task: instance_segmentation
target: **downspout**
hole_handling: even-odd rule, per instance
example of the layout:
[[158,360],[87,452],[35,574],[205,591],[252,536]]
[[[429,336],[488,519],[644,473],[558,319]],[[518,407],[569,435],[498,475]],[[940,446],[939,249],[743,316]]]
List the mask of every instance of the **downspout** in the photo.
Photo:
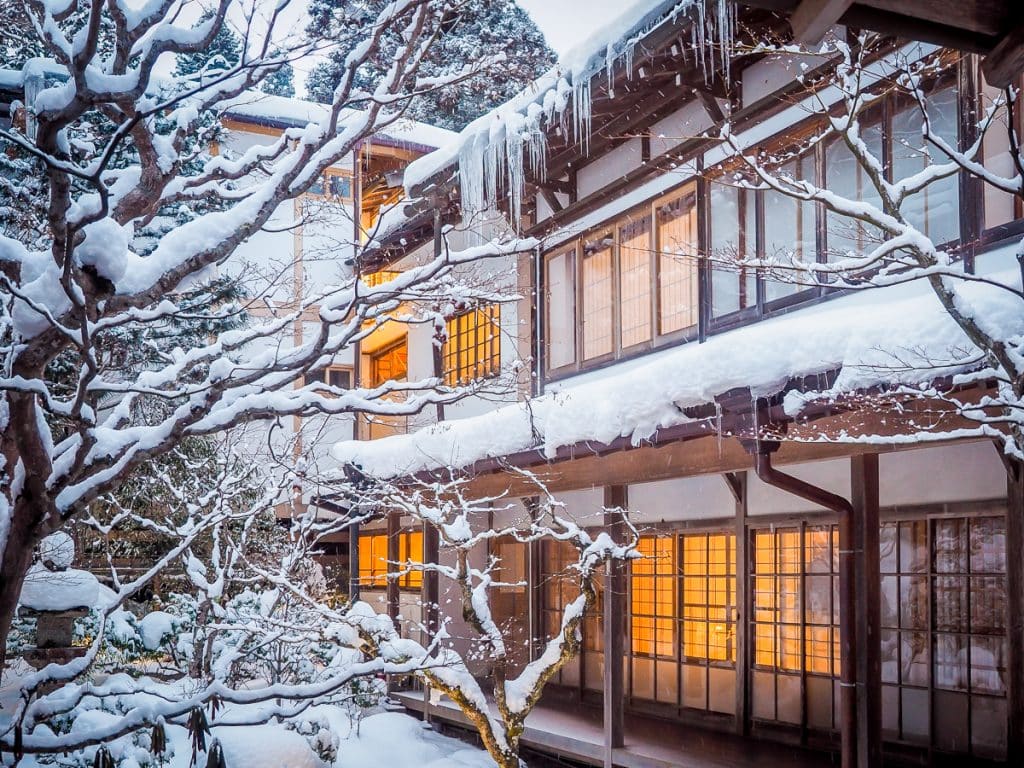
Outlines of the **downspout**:
[[856,652],[855,611],[856,589],[855,579],[854,522],[854,509],[851,503],[842,497],[775,469],[771,462],[771,454],[779,448],[779,442],[758,439],[745,445],[753,455],[756,475],[764,483],[805,499],[835,512],[838,516],[839,542],[839,610],[840,660],[841,667],[840,688],[841,765],[845,768],[853,768],[856,764]]

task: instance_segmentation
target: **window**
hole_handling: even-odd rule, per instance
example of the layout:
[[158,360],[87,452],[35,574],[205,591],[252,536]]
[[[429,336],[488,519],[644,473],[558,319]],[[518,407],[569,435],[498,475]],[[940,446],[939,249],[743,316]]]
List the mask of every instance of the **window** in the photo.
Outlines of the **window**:
[[755,253],[755,209],[753,192],[730,184],[724,181],[710,183],[711,240],[709,256],[712,262],[711,277],[712,314],[716,317],[730,314],[756,305],[756,275],[751,269],[733,266],[730,262],[752,257]]
[[752,701],[754,718],[800,724],[804,712],[809,726],[822,730],[832,730],[837,724],[834,704],[839,666],[838,623],[838,534],[835,526],[820,525],[754,531],[753,538],[752,578],[753,611],[751,632],[753,641]]
[[336,366],[331,366],[320,370],[308,373],[305,378],[306,385],[317,383],[325,383],[332,387],[345,390],[352,388],[352,369],[348,367]]
[[631,562],[631,641],[633,653],[641,655],[675,657],[675,620],[677,616],[675,609],[675,565],[674,538],[646,536],[640,539],[637,550],[641,558]]
[[698,316],[698,253],[696,207],[696,190],[692,187],[679,196],[655,205],[655,216],[657,224],[658,278],[658,333],[667,334],[697,325]]
[[[774,270],[774,278],[765,276],[765,300],[769,302],[794,294],[803,289],[799,282],[808,280],[792,268],[793,262],[815,262],[817,257],[815,207],[813,203],[800,201],[777,192],[765,191],[763,195],[764,203],[764,249],[763,258],[778,264]],[[806,155],[787,162],[777,169],[778,175],[795,180],[814,180],[814,168],[813,155]]]
[[[908,221],[926,234],[934,243],[939,244],[959,238],[959,176],[954,174],[929,185],[922,191],[907,198],[901,209]],[[892,120],[892,175],[895,180],[908,177],[923,170],[933,162],[923,146],[921,111],[916,103],[897,111]],[[933,131],[951,146],[957,147],[958,125],[957,89],[950,87],[936,91],[927,98],[929,119]],[[931,149],[935,163],[950,162],[938,149]]]
[[[564,541],[544,540],[541,544],[540,576],[541,580],[540,591],[541,604],[540,609],[541,635],[546,640],[557,635],[560,631],[564,608],[579,596],[579,586],[573,581],[569,566],[578,561],[578,554],[572,544]],[[581,682],[580,662],[577,657],[565,665],[551,680],[556,683],[576,687]]]
[[582,259],[582,301],[583,359],[588,360],[613,353],[613,249],[614,241],[609,232],[602,236],[584,243]]
[[556,369],[576,362],[576,345],[575,258],[575,247],[570,250],[550,256],[546,261],[547,315],[546,341],[547,347],[547,364],[550,369]]
[[619,277],[620,347],[624,349],[649,340],[651,336],[651,272],[650,217],[644,216],[619,226]]
[[501,318],[500,305],[495,304],[465,312],[447,321],[447,341],[444,346],[443,357],[445,382],[450,386],[456,386],[498,374],[500,370],[500,332]]
[[[421,531],[408,531],[399,533],[399,553],[397,563],[391,564],[388,560],[388,535],[383,533],[359,534],[358,571],[359,582],[362,586],[372,588],[386,587],[388,573],[402,571],[402,563],[421,563],[423,559],[423,540]],[[405,589],[419,589],[422,584],[422,570],[411,570],[398,578],[399,587]]]
[[887,738],[998,759],[1006,757],[1006,638],[1005,515],[970,517],[948,517],[883,523],[880,534],[882,690],[883,732]]
[[[872,183],[864,169],[850,151],[844,140],[836,140],[829,144],[825,151],[825,171],[827,187],[837,194],[851,199],[862,200],[874,205],[880,205],[880,199]],[[880,238],[873,226],[829,212],[826,216],[827,240],[827,260],[833,261],[844,257],[850,252],[863,255]],[[883,136],[881,123],[865,124],[861,128],[861,138],[871,153],[880,160],[883,156]]]
[[371,386],[380,386],[389,381],[405,381],[408,371],[408,354],[407,339],[403,338],[399,341],[370,354],[370,368]]
[[332,168],[327,170],[308,190],[308,194],[333,201],[351,200],[353,196],[352,189],[352,175],[347,171]]
[[361,279],[364,284],[370,287],[374,287],[390,281],[396,278],[402,272],[391,270],[380,270],[362,275]]

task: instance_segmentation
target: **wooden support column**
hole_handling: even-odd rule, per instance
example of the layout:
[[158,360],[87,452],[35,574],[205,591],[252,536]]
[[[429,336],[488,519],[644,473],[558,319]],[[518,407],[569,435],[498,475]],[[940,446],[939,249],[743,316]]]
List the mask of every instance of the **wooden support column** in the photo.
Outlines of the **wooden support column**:
[[[389,574],[398,568],[396,564],[400,558],[400,547],[399,549],[401,516],[399,512],[392,512],[387,514],[387,558],[389,562],[388,568]],[[388,575],[386,589],[387,612],[397,630],[399,627],[398,617],[400,610],[400,598],[399,585],[397,576]]]
[[747,501],[748,476],[746,472],[735,472],[722,475],[735,500],[735,542],[736,606],[735,652],[736,656],[735,709],[735,729],[738,735],[747,735],[749,731],[749,698],[747,694],[749,683],[749,647],[750,615],[748,541],[746,525],[748,512]]
[[[604,640],[603,713],[604,741],[604,768],[612,768],[614,750],[624,745],[624,677],[623,672],[625,621],[625,562],[610,559],[606,564],[603,598]],[[605,486],[604,493],[604,507],[627,509],[627,487],[623,485]],[[616,542],[624,541],[624,525],[619,515],[606,512],[604,521],[606,529]]]
[[1007,666],[1008,684],[1008,744],[1007,765],[1024,765],[1024,463],[1007,458],[1008,481],[1006,539],[1008,647],[1009,655]]
[[349,537],[349,598],[352,603],[359,601],[360,597],[359,572],[359,523],[354,522],[348,527]]
[[857,628],[856,648],[857,682],[857,763],[859,768],[879,768],[882,764],[881,735],[881,667],[880,624],[879,479],[877,454],[863,454],[851,458],[851,501],[854,511],[855,539],[856,608],[855,613]]
[[[433,570],[426,570],[423,574],[423,582],[422,599],[424,603],[424,621],[429,637],[432,638],[439,629],[439,574]],[[429,523],[423,523],[423,563],[437,563],[439,559],[439,534],[437,528]]]

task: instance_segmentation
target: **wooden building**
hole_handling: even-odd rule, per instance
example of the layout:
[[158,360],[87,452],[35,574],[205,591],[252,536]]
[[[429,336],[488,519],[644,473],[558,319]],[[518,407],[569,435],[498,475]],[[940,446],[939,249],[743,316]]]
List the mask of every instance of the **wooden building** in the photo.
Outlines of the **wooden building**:
[[[605,765],[700,765],[700,745],[673,759],[641,757],[631,732],[653,743],[673,728],[733,734],[745,744],[781,741],[840,755],[843,766],[883,764],[1021,765],[1024,753],[1024,476],[992,440],[956,437],[967,423],[940,398],[877,399],[887,374],[857,375],[858,355],[905,335],[907,345],[948,330],[927,291],[905,287],[875,296],[769,279],[757,271],[725,267],[710,256],[720,250],[764,259],[781,248],[824,262],[838,249],[858,247],[864,232],[838,226],[823,210],[767,191],[738,187],[714,128],[724,121],[769,152],[791,146],[812,127],[799,77],[828,70],[829,62],[757,49],[755,41],[847,35],[852,24],[895,35],[887,50],[942,61],[927,86],[933,115],[950,143],[966,148],[973,141],[977,113],[1020,69],[1020,20],[1009,2],[759,0],[730,7],[728,32],[662,1],[624,18],[613,36],[595,36],[565,70],[466,131],[457,145],[411,165],[405,225],[382,239],[381,261],[405,255],[431,235],[433,222],[456,219],[480,204],[500,207],[522,233],[542,238],[544,246],[519,262],[520,284],[531,288],[517,310],[530,321],[518,354],[533,361],[535,407],[529,414],[515,406],[425,431],[335,449],[370,473],[428,473],[445,462],[465,471],[480,494],[505,493],[519,500],[494,516],[529,516],[529,486],[508,467],[528,468],[580,519],[600,529],[606,506],[630,509],[646,558],[607,578],[601,609],[587,620],[581,653],[544,694],[564,711],[601,712],[601,750],[570,749],[538,721],[535,747]],[[921,229],[981,275],[1010,268],[1024,225],[1019,200],[991,192],[963,173],[937,185],[908,208]],[[530,648],[551,633],[571,592],[559,579],[568,555],[555,543],[530,548],[499,540],[491,548],[528,587],[506,590],[496,608]],[[379,563],[399,556],[445,557],[395,516],[360,536],[358,574],[364,591],[406,615],[421,598],[437,601],[436,585],[411,579],[385,587]],[[566,98],[534,132],[507,133],[503,151],[524,153],[522,179],[467,193],[467,148],[498,125],[547,109]],[[874,104],[863,133],[897,175],[929,162],[911,148],[921,133],[911,105],[894,91]],[[851,195],[864,184],[844,144],[833,140],[793,154],[786,170]],[[1000,163],[1008,151],[1005,133],[985,139],[985,162]],[[794,397],[824,389],[838,398],[794,413]],[[697,42],[733,47],[710,63]],[[460,720],[450,709],[430,707],[433,716]],[[662,414],[673,404],[679,414],[667,425]]]

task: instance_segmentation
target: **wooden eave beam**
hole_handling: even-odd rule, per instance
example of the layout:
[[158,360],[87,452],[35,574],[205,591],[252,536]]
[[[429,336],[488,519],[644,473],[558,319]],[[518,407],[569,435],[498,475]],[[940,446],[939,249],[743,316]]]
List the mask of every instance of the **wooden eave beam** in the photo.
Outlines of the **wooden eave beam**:
[[830,27],[836,24],[847,10],[852,6],[854,0],[802,0],[792,14],[790,20],[794,40],[800,43],[815,43],[821,40]]
[[1020,24],[1006,35],[999,42],[983,60],[981,66],[986,80],[990,86],[997,88],[1004,88],[1011,84],[1014,78],[1024,70],[1024,24]]

